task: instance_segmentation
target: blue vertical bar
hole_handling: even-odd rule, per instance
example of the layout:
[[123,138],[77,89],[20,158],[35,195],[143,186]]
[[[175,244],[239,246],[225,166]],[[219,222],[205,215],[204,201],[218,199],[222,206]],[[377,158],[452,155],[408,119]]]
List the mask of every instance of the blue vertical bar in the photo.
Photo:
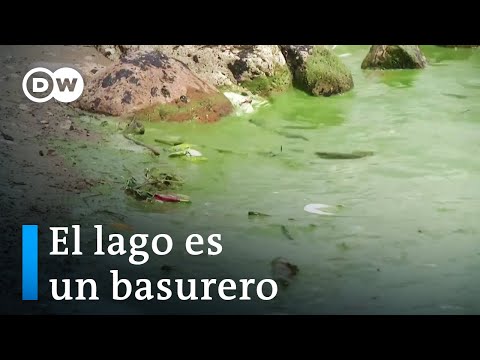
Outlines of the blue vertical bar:
[[38,225],[23,225],[22,228],[22,300],[38,300]]

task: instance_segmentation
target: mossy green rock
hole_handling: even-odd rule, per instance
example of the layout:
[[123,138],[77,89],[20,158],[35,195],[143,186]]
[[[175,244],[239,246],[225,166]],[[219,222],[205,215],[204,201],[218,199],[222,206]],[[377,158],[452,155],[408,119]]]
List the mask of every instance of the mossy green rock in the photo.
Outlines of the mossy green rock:
[[151,106],[136,112],[134,118],[144,122],[156,122],[163,121],[178,122],[195,121],[204,123],[213,122],[220,120],[222,116],[225,116],[232,112],[233,107],[229,100],[220,92],[211,94],[207,98],[201,93],[197,91],[187,91],[185,98],[187,101],[179,101]]
[[417,45],[374,45],[370,48],[369,52],[361,64],[361,69],[421,69],[426,67],[427,61],[420,49]]
[[312,95],[319,96],[327,96],[344,93],[352,89],[354,85],[352,74],[346,65],[329,49],[321,45],[312,46],[306,45],[287,45],[282,47],[282,51],[293,74],[293,82],[296,87]]
[[249,90],[254,94],[259,95],[264,97],[268,97],[275,94],[280,93],[288,89],[292,84],[292,76],[288,68],[284,67],[277,67],[274,72],[272,76],[262,75],[251,80],[247,80],[241,83],[242,86]]

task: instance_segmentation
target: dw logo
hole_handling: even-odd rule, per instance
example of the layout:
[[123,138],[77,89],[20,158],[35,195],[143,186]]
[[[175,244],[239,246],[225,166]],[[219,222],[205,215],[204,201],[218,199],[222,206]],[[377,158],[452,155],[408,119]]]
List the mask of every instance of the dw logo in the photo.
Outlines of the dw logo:
[[[24,93],[32,102],[41,103],[46,102],[53,98],[60,102],[68,103],[77,100],[83,92],[84,86],[84,81],[80,73],[76,70],[72,68],[64,67],[52,72],[45,68],[40,67],[29,70],[23,79],[22,88]],[[31,76],[38,73],[37,77]],[[37,93],[37,96],[32,95]],[[43,72],[43,78],[41,75]]]

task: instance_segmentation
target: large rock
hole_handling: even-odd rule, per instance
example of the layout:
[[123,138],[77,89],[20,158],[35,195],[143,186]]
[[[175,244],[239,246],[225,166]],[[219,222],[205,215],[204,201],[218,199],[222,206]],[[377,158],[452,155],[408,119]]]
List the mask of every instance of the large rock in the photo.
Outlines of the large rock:
[[350,71],[334,53],[329,49],[322,45],[282,45],[281,48],[288,65],[293,75],[293,80],[296,87],[301,89],[312,95],[319,96],[328,96],[343,93],[352,89],[354,85],[352,76]]
[[427,60],[417,45],[373,45],[361,65],[361,69],[419,69],[424,68],[427,64]]
[[279,47],[275,45],[119,45],[115,46],[107,45],[98,45],[97,49],[111,59],[116,59],[122,54],[127,54],[133,51],[144,50],[158,50],[185,63],[200,78],[218,87],[230,87],[236,85],[241,85],[259,95],[269,95],[273,93],[283,91],[291,85],[291,76]]
[[77,104],[82,109],[93,112],[117,116],[125,116],[136,115],[141,118],[146,118],[151,121],[160,120],[185,121],[194,119],[206,122],[216,121],[233,110],[232,105],[226,97],[217,91],[215,87],[202,80],[192,73],[185,64],[162,53],[154,51],[150,52],[138,51],[125,56],[110,66],[98,72],[88,79],[83,95]]

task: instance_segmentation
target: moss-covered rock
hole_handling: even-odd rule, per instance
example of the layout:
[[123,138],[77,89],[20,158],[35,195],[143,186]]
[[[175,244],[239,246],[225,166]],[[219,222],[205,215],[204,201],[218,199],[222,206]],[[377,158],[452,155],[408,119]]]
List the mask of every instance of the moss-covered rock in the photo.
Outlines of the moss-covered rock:
[[327,96],[344,93],[352,89],[354,85],[352,74],[346,65],[329,49],[321,45],[282,45],[282,50],[293,75],[293,82],[296,87],[312,95],[319,96]]
[[189,89],[185,97],[185,101],[176,101],[169,103],[160,103],[146,108],[135,113],[135,119],[146,122],[168,121],[179,122],[191,121],[212,122],[219,120],[220,117],[231,113],[233,107],[228,99],[221,93],[211,94],[206,98],[203,93]]
[[419,69],[424,68],[427,64],[427,60],[417,45],[374,45],[370,48],[369,52],[361,64],[361,69]]
[[288,89],[292,84],[292,75],[287,67],[282,67],[278,66],[276,68],[271,76],[262,75],[251,80],[247,80],[241,83],[242,86],[249,90],[254,94],[266,97],[270,96],[277,93],[280,93]]

